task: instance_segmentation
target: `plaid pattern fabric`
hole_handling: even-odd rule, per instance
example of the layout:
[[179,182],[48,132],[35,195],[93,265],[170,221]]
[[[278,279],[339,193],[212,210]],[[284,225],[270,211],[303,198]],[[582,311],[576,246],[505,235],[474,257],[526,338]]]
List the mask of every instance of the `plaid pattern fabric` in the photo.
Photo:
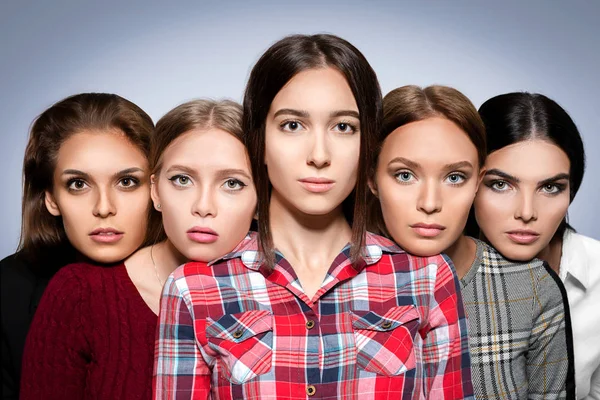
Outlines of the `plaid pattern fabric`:
[[258,258],[256,237],[252,233],[231,253],[213,264],[189,263],[176,270],[168,279],[162,296],[155,356],[154,399],[359,399],[455,399],[472,398],[472,390],[466,319],[458,282],[449,259],[443,256],[424,258],[410,256],[386,239],[368,233],[366,239],[366,253],[356,266],[349,262],[349,245],[334,260],[321,287],[312,300],[306,296],[290,264],[278,253],[274,270],[267,270]]
[[506,260],[492,246],[475,239],[477,246],[477,256],[470,270],[461,281],[462,293],[468,316],[474,392],[478,399],[564,399],[573,396],[573,375],[569,371],[568,333],[570,328],[565,326],[565,318],[568,307],[558,280],[542,261],[536,259],[528,263],[514,263]]

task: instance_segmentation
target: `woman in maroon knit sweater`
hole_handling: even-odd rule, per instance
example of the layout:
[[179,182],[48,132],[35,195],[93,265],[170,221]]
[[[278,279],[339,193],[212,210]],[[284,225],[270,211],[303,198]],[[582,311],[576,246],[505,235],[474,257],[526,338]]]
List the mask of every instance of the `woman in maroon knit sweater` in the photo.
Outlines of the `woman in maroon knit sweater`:
[[[20,399],[83,397],[83,393],[97,393],[97,384],[118,386],[124,377],[106,378],[95,375],[100,371],[107,372],[100,360],[114,348],[122,350],[129,348],[129,354],[120,354],[120,364],[128,365],[128,357],[137,361],[136,352],[145,353],[150,346],[141,346],[143,335],[139,328],[132,345],[121,342],[123,332],[132,320],[153,332],[156,317],[144,313],[144,305],[124,270],[122,261],[142,246],[148,233],[152,237],[160,225],[160,215],[151,209],[148,159],[151,137],[154,128],[151,118],[136,105],[114,94],[86,93],[69,97],[53,105],[38,117],[32,127],[24,161],[25,186],[23,203],[22,254],[29,259],[38,259],[39,268],[56,264],[53,256],[62,252],[72,254],[71,262],[80,261],[60,269],[48,284],[31,324],[23,356]],[[56,249],[53,253],[45,249]]]
[[[149,229],[150,242],[157,244],[142,248],[124,261],[116,261],[111,265],[85,263],[73,264],[63,268],[51,281],[43,297],[28,337],[25,351],[21,395],[23,399],[151,399],[151,385],[157,312],[162,286],[168,274],[187,259],[206,261],[229,252],[246,234],[254,213],[256,198],[245,149],[239,138],[241,134],[241,107],[233,102],[194,101],[177,107],[159,121],[153,138],[150,167],[139,159],[144,178],[140,178],[138,191],[143,192],[144,198],[120,203],[118,198],[132,193],[114,193],[114,201],[109,201],[110,196],[97,196],[97,201],[79,209],[77,226],[81,231],[87,220],[112,225],[126,236],[145,228],[145,220],[131,221],[132,207],[147,212],[151,187],[155,210],[162,212],[166,231]],[[96,161],[98,168],[117,168],[121,160],[118,153],[132,147],[123,142],[120,149],[111,149],[111,155],[99,155],[101,148],[98,144],[85,156],[85,164],[71,165],[69,169],[84,168],[93,189],[96,181]],[[60,148],[55,175],[60,175],[62,163],[70,150],[68,139]],[[93,204],[104,204],[107,211],[113,202],[112,213],[103,218]],[[87,255],[85,247],[77,248],[78,239],[85,244],[85,236],[70,238],[80,253]],[[85,147],[84,141],[74,153],[76,159]],[[105,233],[104,243],[110,242],[115,233]]]

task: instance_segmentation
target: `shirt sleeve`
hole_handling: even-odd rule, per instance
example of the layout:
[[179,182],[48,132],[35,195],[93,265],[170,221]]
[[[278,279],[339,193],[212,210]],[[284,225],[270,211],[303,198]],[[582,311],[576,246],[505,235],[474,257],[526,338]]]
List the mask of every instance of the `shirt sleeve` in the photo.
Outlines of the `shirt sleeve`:
[[91,353],[85,334],[82,311],[87,305],[88,284],[71,268],[65,267],[55,275],[46,289],[35,314],[26,341],[23,356],[20,399],[84,399],[87,365],[90,360]]
[[211,371],[204,359],[195,337],[194,320],[183,293],[186,289],[180,290],[178,282],[184,285],[184,278],[176,279],[172,273],[165,285],[161,299],[155,351],[155,360],[153,380],[154,394],[154,399],[207,399],[210,394]]
[[425,398],[438,399],[473,399],[473,392],[466,316],[458,279],[450,259],[445,256],[441,256],[436,260],[437,269],[428,321],[424,331],[423,357],[425,366],[424,389]]
[[566,293],[557,275],[545,264],[546,269],[540,269],[537,287],[534,292],[532,312],[533,324],[527,356],[528,397],[532,399],[545,398],[543,399],[575,398],[574,387],[574,370],[572,346],[572,338]]

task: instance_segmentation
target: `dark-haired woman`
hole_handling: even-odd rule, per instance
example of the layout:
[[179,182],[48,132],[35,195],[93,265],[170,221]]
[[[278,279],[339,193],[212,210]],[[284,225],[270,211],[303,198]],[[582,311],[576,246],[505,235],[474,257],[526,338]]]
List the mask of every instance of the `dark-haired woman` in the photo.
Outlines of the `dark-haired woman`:
[[577,399],[600,399],[600,267],[600,241],[576,233],[566,222],[567,211],[581,184],[584,175],[585,157],[583,143],[576,126],[565,110],[552,100],[540,94],[520,93],[508,93],[491,98],[480,107],[479,112],[485,124],[488,136],[486,174],[475,201],[475,216],[483,237],[508,259],[533,263],[536,257],[545,261],[557,272],[564,283],[569,300],[573,334]]
[[381,119],[381,95],[376,75],[362,54],[348,42],[333,35],[293,35],[280,40],[264,53],[252,70],[244,97],[244,129],[258,195],[259,233],[246,238],[233,252],[211,263],[189,263],[175,271],[167,281],[161,305],[155,372],[155,399],[195,398],[234,399],[398,399],[460,399],[472,397],[466,321],[456,278],[448,259],[439,255],[427,258],[409,256],[387,239],[365,232],[367,173]]
[[444,252],[452,259],[459,277],[468,318],[474,392],[477,398],[486,399],[564,398],[572,393],[572,376],[569,372],[570,361],[567,350],[570,340],[564,319],[566,306],[557,277],[541,261],[515,262],[507,260],[491,246],[479,240],[465,236],[463,232],[473,201],[483,176],[486,156],[486,137],[483,123],[475,108],[468,98],[455,89],[443,86],[418,87],[406,86],[394,90],[385,96],[381,150],[378,156],[371,186],[379,201],[373,204],[373,221],[406,251],[422,256]]

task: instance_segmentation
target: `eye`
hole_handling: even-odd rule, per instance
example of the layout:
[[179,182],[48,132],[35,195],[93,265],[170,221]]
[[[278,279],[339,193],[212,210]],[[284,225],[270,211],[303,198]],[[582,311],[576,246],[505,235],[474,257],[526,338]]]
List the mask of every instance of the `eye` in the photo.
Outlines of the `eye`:
[[70,179],[67,183],[67,189],[71,191],[79,191],[83,190],[88,186],[86,182],[84,180],[80,179]]
[[351,134],[355,132],[356,132],[356,127],[353,125],[349,123],[345,122],[341,122],[337,124],[336,123],[335,129],[336,131],[347,134]]
[[243,189],[243,188],[248,185],[237,179],[231,178],[227,180],[226,180],[223,185],[225,189],[232,191],[238,191]]
[[466,180],[465,176],[461,175],[463,174],[454,173],[452,174],[450,174],[446,179],[450,184],[455,185],[459,185],[465,182]]
[[399,171],[394,175],[397,180],[402,183],[407,183],[411,181],[414,177],[414,176],[411,172],[407,171]]
[[189,176],[183,175],[176,175],[168,179],[176,186],[179,187],[186,187],[191,185],[191,179]]
[[490,182],[489,187],[493,190],[498,191],[496,192],[501,192],[505,191],[509,189],[509,185],[508,182],[501,180],[497,180]]
[[299,129],[303,128],[302,124],[299,121],[295,120],[289,120],[291,121],[286,121],[281,124],[280,127],[283,131],[291,132],[295,132],[301,130]]
[[131,188],[135,187],[139,185],[139,181],[137,178],[131,177],[124,177],[119,181],[118,185],[124,188]]
[[562,191],[560,187],[558,185],[554,184],[547,184],[542,187],[542,191],[543,191],[547,194],[557,194]]

